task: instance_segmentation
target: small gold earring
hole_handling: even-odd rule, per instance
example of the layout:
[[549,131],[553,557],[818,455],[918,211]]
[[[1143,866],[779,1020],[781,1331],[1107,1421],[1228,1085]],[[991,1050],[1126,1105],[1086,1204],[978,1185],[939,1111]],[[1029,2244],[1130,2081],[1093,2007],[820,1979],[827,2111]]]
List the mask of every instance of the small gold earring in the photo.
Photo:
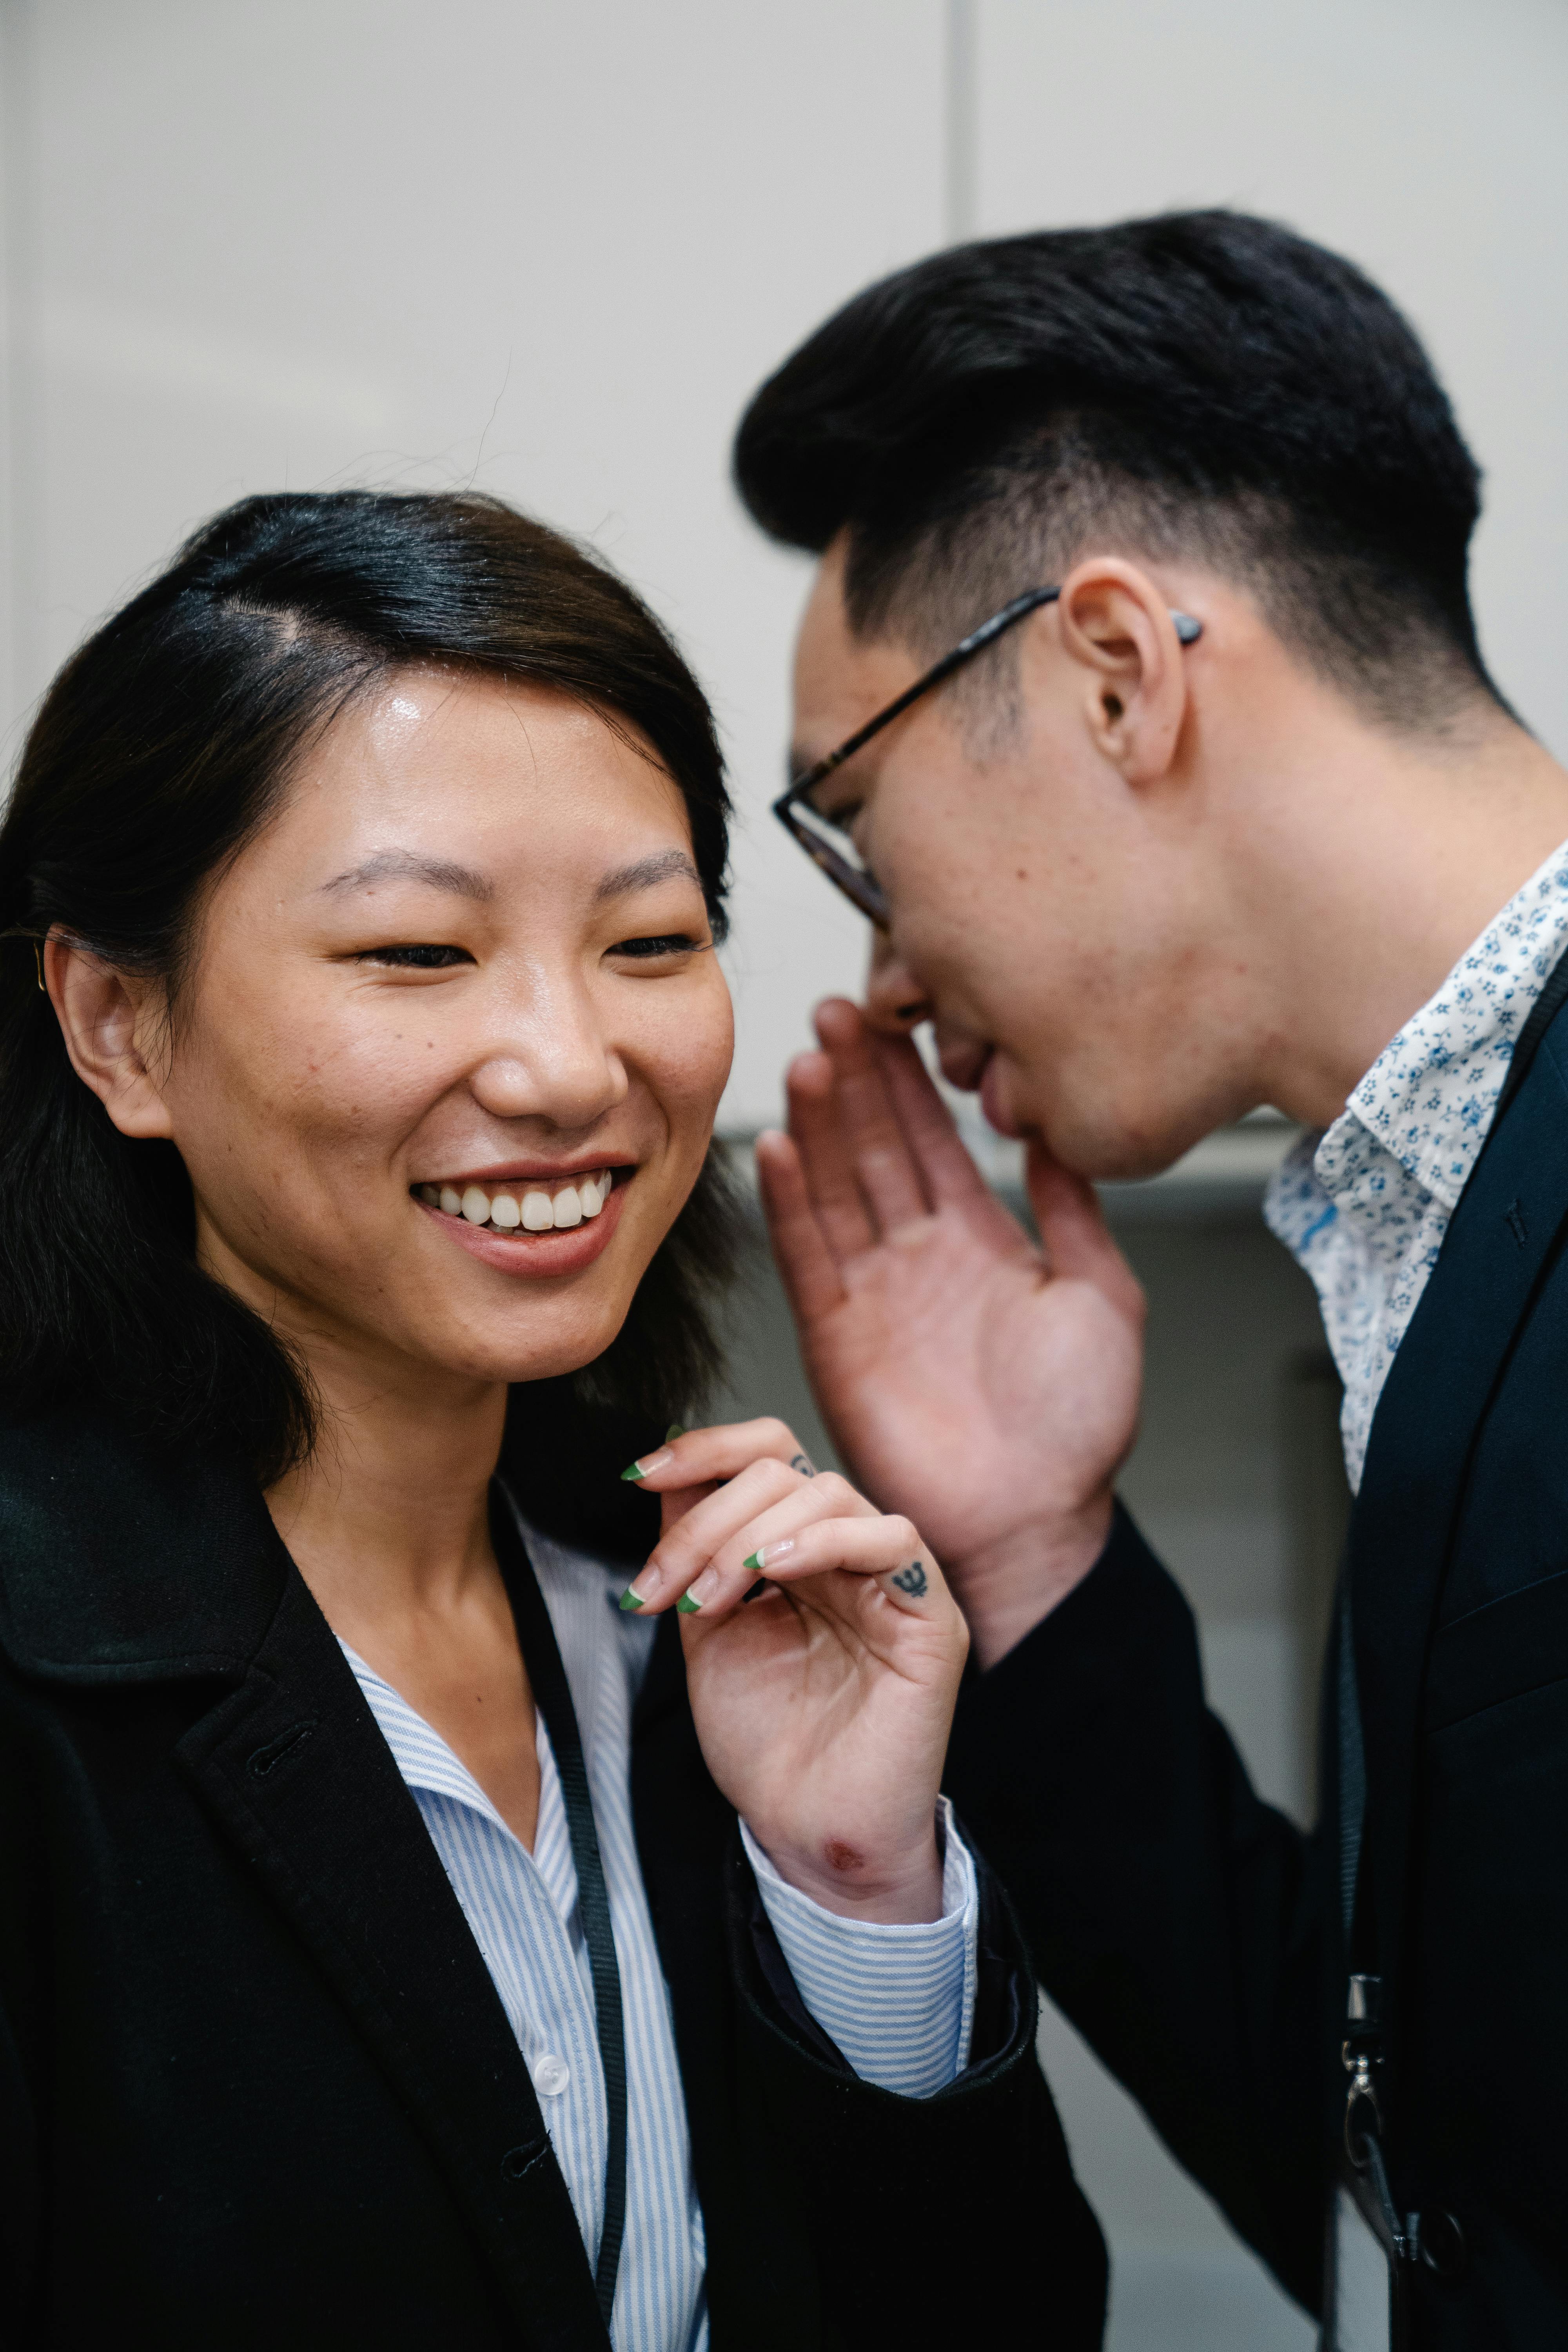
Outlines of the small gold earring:
[[37,978],[37,983],[40,992],[47,993],[41,965],[41,952],[38,943],[35,941],[35,957]]

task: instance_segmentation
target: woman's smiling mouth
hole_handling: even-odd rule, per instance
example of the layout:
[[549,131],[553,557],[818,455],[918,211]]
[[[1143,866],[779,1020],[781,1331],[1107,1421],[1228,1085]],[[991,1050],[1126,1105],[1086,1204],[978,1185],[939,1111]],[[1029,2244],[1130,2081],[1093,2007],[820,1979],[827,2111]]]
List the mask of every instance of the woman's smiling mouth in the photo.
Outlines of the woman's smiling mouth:
[[563,1172],[559,1175],[484,1176],[462,1173],[411,1186],[412,1198],[450,1240],[484,1264],[510,1275],[534,1277],[574,1274],[600,1257],[618,1223],[636,1166],[625,1164]]
[[461,1217],[471,1225],[504,1233],[540,1233],[571,1228],[599,1216],[608,1200],[614,1181],[613,1170],[606,1168],[556,1180],[536,1178],[485,1182],[460,1177],[447,1181],[421,1183],[415,1188],[421,1202],[448,1217]]

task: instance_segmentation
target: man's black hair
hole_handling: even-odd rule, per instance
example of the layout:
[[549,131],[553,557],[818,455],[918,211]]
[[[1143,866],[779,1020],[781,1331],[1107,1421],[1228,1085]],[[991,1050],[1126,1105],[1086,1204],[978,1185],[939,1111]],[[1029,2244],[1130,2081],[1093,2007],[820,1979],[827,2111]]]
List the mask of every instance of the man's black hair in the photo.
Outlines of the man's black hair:
[[1079,555],[1196,556],[1250,591],[1282,642],[1373,715],[1400,725],[1438,722],[1478,691],[1494,695],[1477,642],[1467,587],[1468,544],[1479,510],[1479,474],[1420,341],[1390,300],[1353,265],[1275,224],[1222,209],[977,243],[936,254],[863,291],[815,332],[757,392],[737,433],[734,476],[749,512],[777,541],[818,553],[847,531],[846,601],[851,625],[862,635],[894,635],[933,655],[1021,590],[1057,580]]

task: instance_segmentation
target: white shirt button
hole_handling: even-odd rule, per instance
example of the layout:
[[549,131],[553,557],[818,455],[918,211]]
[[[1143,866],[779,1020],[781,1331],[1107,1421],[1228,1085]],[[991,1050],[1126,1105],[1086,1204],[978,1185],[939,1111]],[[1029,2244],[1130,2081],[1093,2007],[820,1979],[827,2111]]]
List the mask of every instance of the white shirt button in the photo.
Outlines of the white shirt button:
[[553,2098],[562,2095],[567,2088],[571,2078],[569,2066],[563,2059],[553,2053],[544,2053],[533,2063],[532,2077],[535,2088],[542,2096]]

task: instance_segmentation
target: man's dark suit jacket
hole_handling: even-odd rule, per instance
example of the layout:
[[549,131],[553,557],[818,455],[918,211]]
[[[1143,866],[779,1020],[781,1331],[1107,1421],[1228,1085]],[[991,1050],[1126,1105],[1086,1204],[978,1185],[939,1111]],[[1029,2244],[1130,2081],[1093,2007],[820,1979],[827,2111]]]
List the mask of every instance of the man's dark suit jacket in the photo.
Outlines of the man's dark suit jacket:
[[[1479,1160],[1379,1402],[1346,1553],[1368,1778],[1363,1895],[1391,2007],[1385,2133],[1396,2210],[1418,2214],[1436,2261],[1410,2266],[1413,2346],[1532,2352],[1568,2342],[1568,1013],[1558,1013]],[[1100,1561],[1066,1601],[962,1699],[947,1786],[1021,1912],[1044,1985],[1142,2105],[1172,2148],[1303,2305],[1318,2306],[1327,2203],[1344,2106],[1345,1958],[1340,1916],[1335,1661],[1329,1662],[1322,1827],[1308,1838],[1256,1798],[1225,1729],[1205,1709],[1193,1621],[1182,1595],[1122,1516]]]
[[[331,1634],[275,1534],[253,1483],[210,1461],[159,1459],[83,1411],[0,1428],[0,2343],[71,2352],[117,2344],[170,2352],[374,2346],[386,2352],[606,2349],[578,2226],[503,2009],[416,1810]],[[715,2352],[1021,2341],[1086,2352],[1101,2337],[1105,2259],[1034,2057],[1035,1990],[1007,1906],[986,1880],[974,2065],[935,2098],[905,2100],[858,2081],[798,2004],[723,1802],[697,1748],[674,1617],[662,1627],[636,1717],[632,1771],[637,1836],[672,2006],[708,2242]],[[645,1558],[658,1518],[613,1470],[647,1440],[632,1429],[579,1462],[571,1422],[551,1433],[531,1404],[531,1444],[506,1466],[531,1517],[612,1558]]]

